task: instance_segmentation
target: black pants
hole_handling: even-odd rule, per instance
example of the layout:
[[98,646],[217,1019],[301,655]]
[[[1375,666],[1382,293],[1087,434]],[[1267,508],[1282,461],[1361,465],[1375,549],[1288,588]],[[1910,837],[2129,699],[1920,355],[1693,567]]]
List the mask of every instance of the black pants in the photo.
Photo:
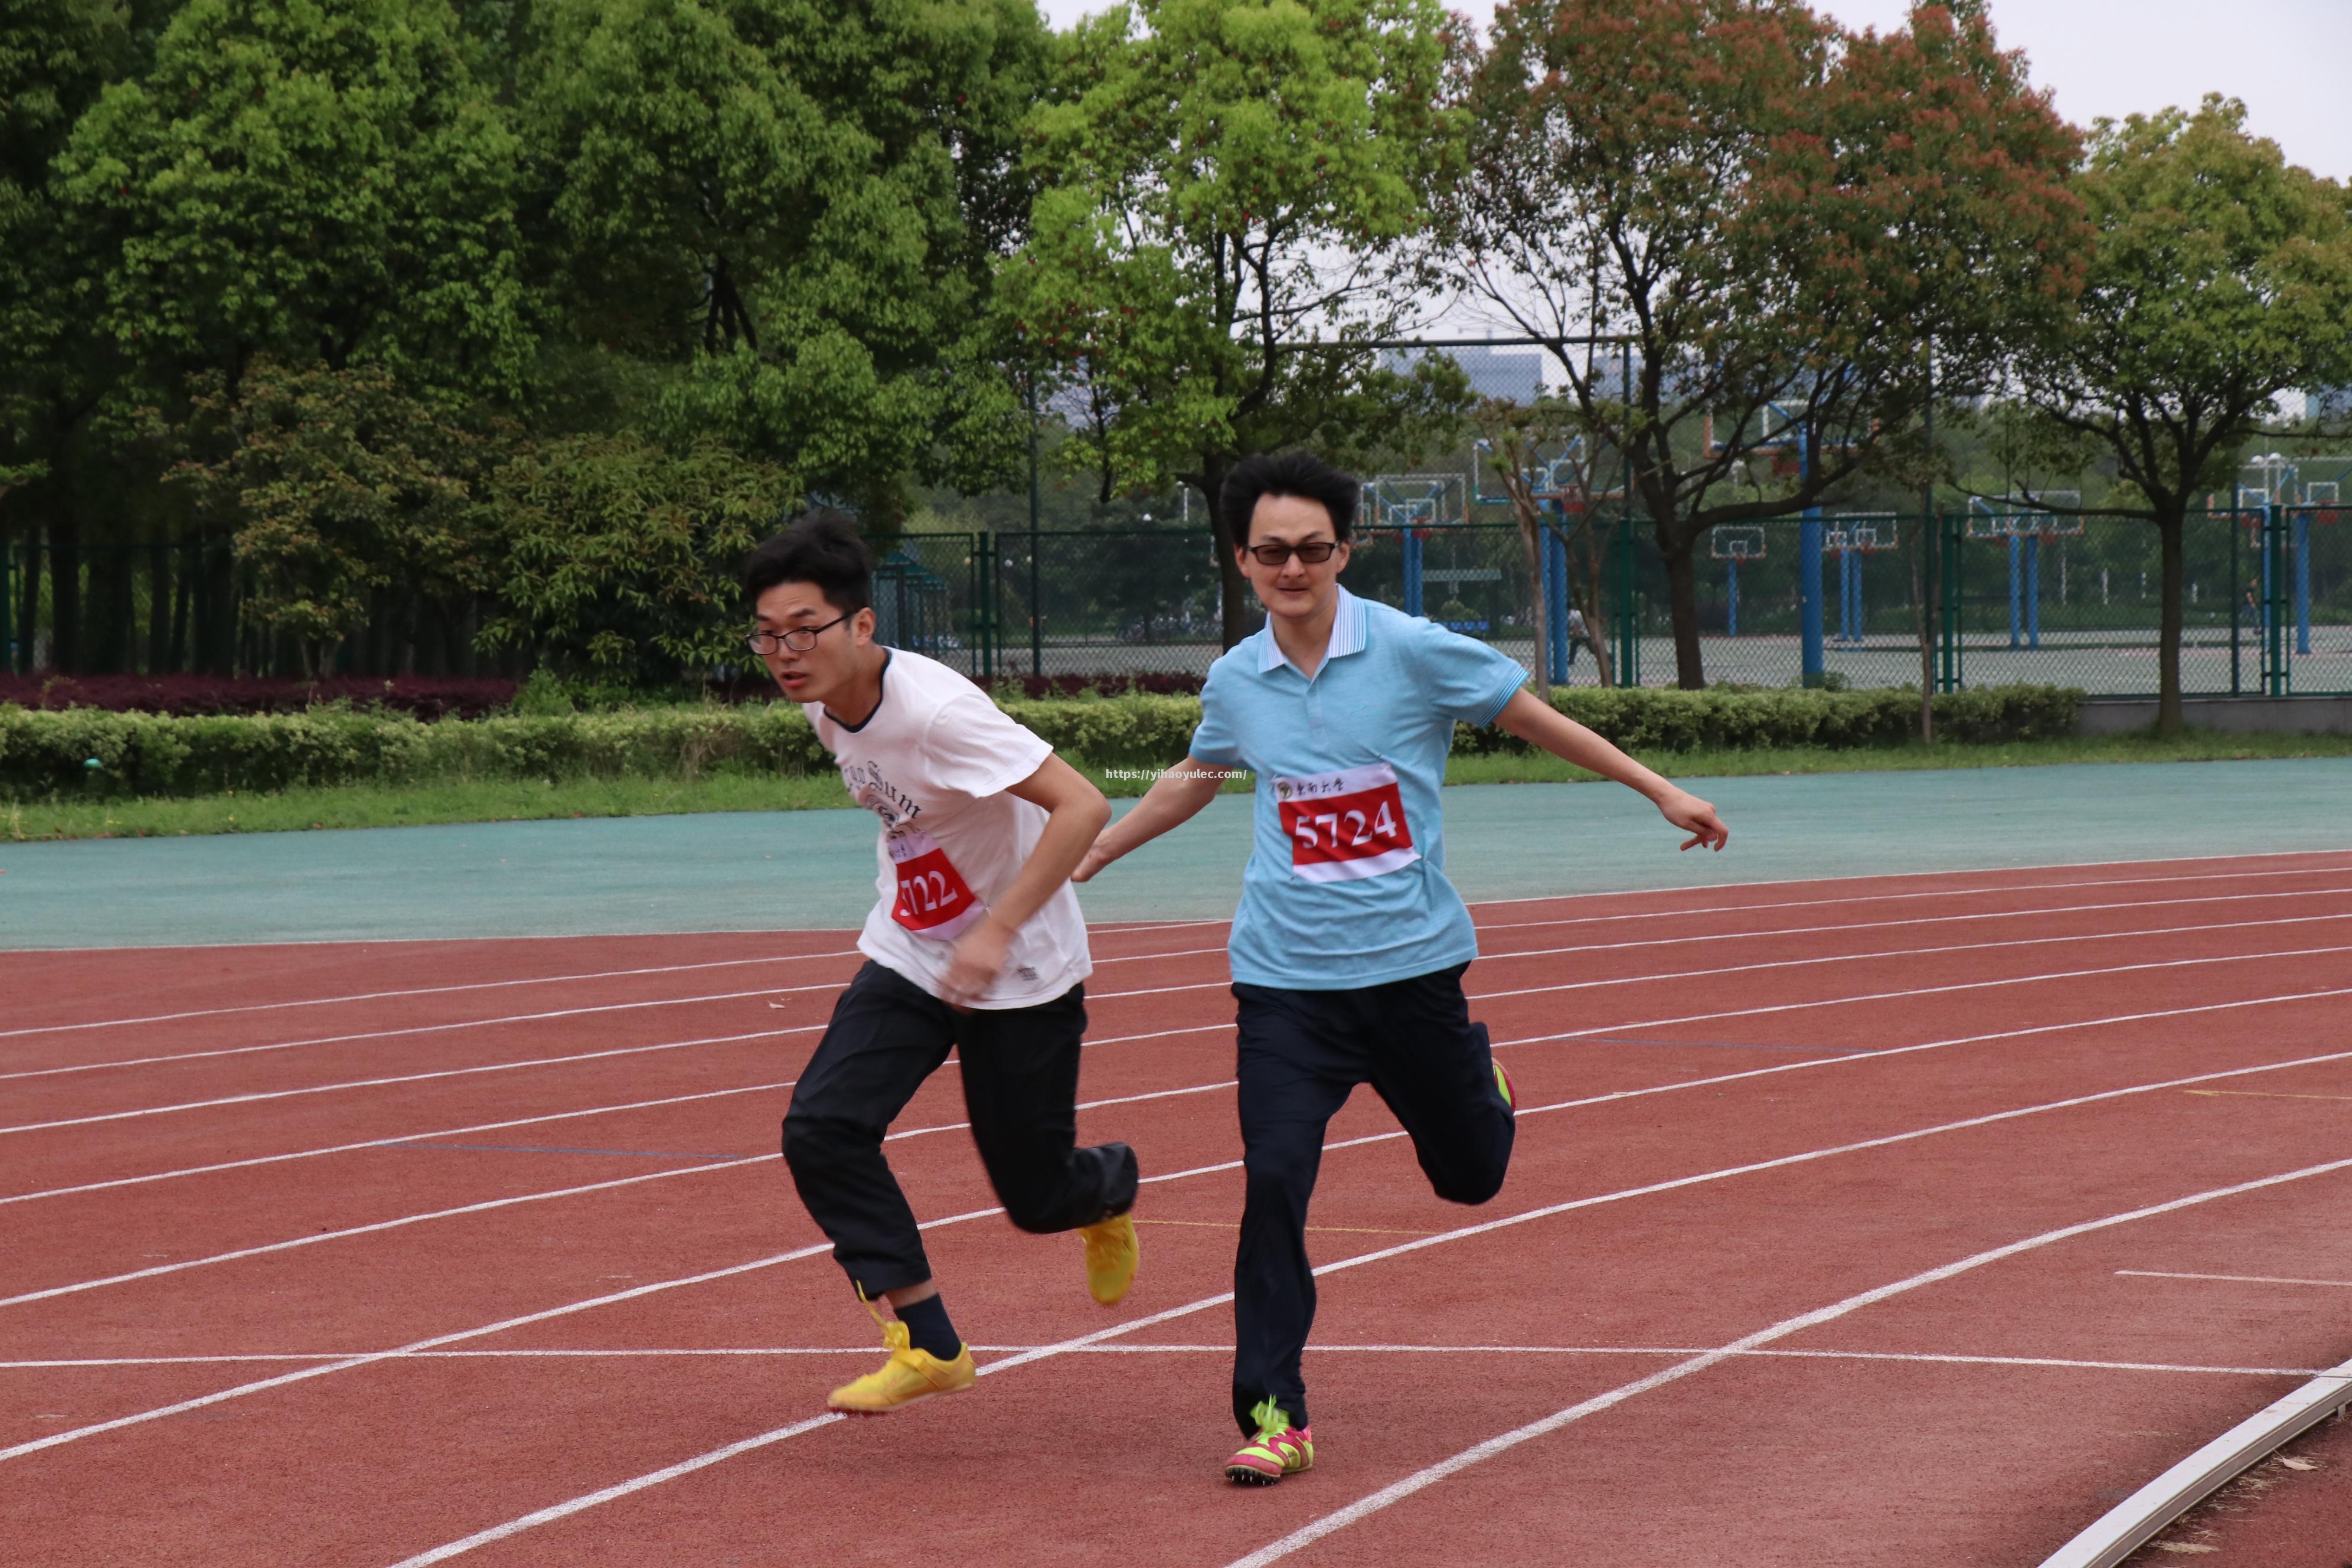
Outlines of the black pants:
[[1124,1143],[1076,1149],[1075,1103],[1086,1016],[1081,985],[1047,1003],[1024,1009],[956,1011],[887,967],[868,961],[837,1000],[827,1031],[796,1086],[782,1130],[782,1151],[805,1207],[833,1242],[835,1259],[869,1297],[922,1283],[932,1276],[912,1212],[880,1152],[887,1129],[919,1085],[958,1048],[968,1121],[989,1176],[1013,1225],[1028,1232],[1056,1232],[1096,1222],[1131,1208],[1139,1184],[1136,1159]]
[[1358,1084],[1370,1082],[1410,1136],[1422,1168],[1438,1197],[1471,1205],[1492,1199],[1503,1183],[1514,1142],[1514,1118],[1495,1080],[1487,1030],[1470,1021],[1460,984],[1466,964],[1402,981],[1347,991],[1297,991],[1238,984],[1238,1099],[1247,1188],[1234,1275],[1236,1337],[1233,1409],[1244,1435],[1255,1433],[1251,1409],[1269,1396],[1298,1425],[1307,1425],[1301,1363],[1318,1299],[1304,1233],[1328,1121]]

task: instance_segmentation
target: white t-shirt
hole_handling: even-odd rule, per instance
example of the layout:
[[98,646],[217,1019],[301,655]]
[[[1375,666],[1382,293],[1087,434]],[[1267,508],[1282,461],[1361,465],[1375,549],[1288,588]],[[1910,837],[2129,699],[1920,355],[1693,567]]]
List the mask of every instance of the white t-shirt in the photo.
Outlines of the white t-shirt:
[[[973,682],[937,661],[904,650],[889,649],[878,707],[856,728],[840,723],[819,704],[803,704],[821,742],[832,752],[852,797],[881,818],[877,904],[865,921],[858,950],[938,997],[950,963],[954,942],[1014,879],[1037,844],[1048,815],[1042,807],[1004,792],[1036,771],[1053,752],[1049,744],[1002,712]],[[973,1005],[984,1009],[1016,1009],[1053,1000],[1088,976],[1091,967],[1083,918],[1072,886],[1065,881],[1013,936],[1003,970]]]

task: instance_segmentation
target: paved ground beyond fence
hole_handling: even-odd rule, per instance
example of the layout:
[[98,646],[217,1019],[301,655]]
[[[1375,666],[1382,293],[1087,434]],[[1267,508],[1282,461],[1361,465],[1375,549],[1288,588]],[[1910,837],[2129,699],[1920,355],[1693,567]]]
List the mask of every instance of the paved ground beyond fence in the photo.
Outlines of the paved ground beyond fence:
[[[37,948],[845,927],[856,924],[870,900],[873,823],[866,813],[846,810],[524,823],[186,838],[0,845],[0,948]],[[2210,855],[2273,853],[2352,847],[2352,759],[2305,760],[1844,774],[1696,781],[1733,826],[1732,847],[1720,855],[1676,854],[1674,837],[1634,795],[1604,785],[1465,786],[1446,791],[1450,873],[1474,900],[1823,877]],[[1124,862],[1083,893],[1093,921],[1229,916],[1246,853],[1246,800],[1226,796],[1192,825]]]

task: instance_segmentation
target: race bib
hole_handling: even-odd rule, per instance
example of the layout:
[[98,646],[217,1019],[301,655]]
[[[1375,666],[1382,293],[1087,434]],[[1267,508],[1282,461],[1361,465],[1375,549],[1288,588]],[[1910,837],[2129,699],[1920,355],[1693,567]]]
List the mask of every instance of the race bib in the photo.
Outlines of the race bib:
[[1322,775],[1276,778],[1273,781],[1283,831],[1290,842],[1293,875],[1310,881],[1343,881],[1374,877],[1394,871],[1420,858],[1409,828],[1396,775],[1387,763],[1381,763]]
[[950,941],[981,916],[983,910],[943,849],[927,833],[909,828],[884,840],[897,872],[898,895],[891,912],[894,921],[914,935],[938,941]]

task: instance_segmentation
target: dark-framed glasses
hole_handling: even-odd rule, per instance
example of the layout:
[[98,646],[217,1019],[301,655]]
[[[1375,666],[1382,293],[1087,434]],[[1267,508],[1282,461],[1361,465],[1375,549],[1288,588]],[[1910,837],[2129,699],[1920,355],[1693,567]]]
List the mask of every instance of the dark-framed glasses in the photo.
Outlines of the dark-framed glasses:
[[850,618],[856,612],[849,612],[820,626],[793,627],[781,633],[753,632],[746,637],[747,646],[757,654],[767,655],[786,649],[798,652],[806,652],[814,649],[822,632]]
[[1332,541],[1311,541],[1297,544],[1273,542],[1244,547],[1260,563],[1274,567],[1283,566],[1295,554],[1304,564],[1322,564],[1332,558],[1339,545]]

